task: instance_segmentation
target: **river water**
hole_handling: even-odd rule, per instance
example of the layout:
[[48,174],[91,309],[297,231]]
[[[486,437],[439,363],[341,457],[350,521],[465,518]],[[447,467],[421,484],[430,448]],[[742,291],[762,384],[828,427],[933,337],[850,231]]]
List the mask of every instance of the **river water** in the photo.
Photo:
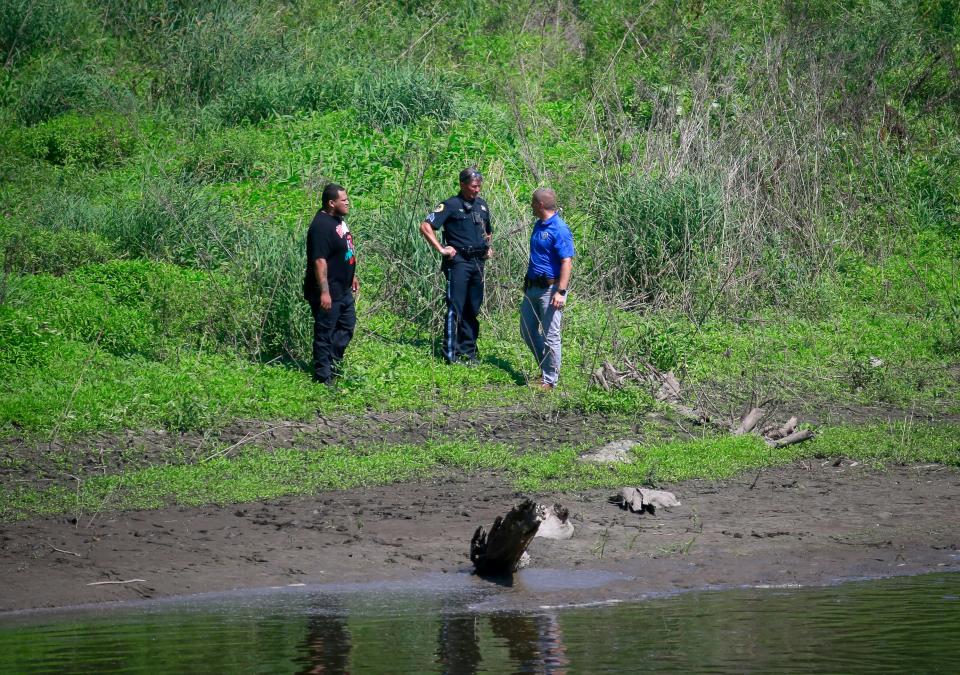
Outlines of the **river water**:
[[698,591],[624,602],[611,601],[579,606],[541,606],[510,610],[512,589],[462,575],[428,578],[417,584],[301,587],[66,610],[0,615],[0,673],[126,672],[164,673],[613,672],[899,672],[960,672],[960,572],[853,582],[818,588],[761,588]]

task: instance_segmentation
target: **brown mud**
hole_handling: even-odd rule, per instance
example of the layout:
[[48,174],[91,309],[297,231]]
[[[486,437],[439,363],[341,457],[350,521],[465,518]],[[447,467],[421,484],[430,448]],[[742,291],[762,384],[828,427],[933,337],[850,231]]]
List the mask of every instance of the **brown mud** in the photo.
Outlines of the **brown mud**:
[[[515,606],[536,606],[633,597],[685,589],[770,584],[819,584],[841,579],[960,570],[960,471],[939,465],[895,466],[879,471],[848,461],[817,460],[716,481],[699,480],[660,486],[675,492],[683,504],[652,516],[624,512],[606,501],[612,491],[529,495],[545,503],[562,502],[570,509],[576,530],[571,541],[533,540],[531,566],[518,574],[512,592]],[[488,474],[357,489],[258,503],[88,515],[79,520],[63,517],[0,525],[0,611],[159,597],[259,587],[415,579],[427,573],[467,573],[469,540],[477,525],[487,525],[521,499],[506,476]],[[612,573],[603,587],[525,588],[523,578],[533,570],[556,570],[558,578],[575,570]]]

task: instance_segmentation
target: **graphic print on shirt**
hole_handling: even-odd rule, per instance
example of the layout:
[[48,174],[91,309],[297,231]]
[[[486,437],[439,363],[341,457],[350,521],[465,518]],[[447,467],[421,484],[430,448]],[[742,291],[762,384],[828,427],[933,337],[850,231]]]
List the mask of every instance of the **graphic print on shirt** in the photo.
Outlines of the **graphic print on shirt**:
[[351,265],[355,265],[355,254],[352,236],[350,232],[349,228],[345,222],[340,222],[336,228],[336,232],[339,237],[346,239],[347,249],[344,255],[344,260]]

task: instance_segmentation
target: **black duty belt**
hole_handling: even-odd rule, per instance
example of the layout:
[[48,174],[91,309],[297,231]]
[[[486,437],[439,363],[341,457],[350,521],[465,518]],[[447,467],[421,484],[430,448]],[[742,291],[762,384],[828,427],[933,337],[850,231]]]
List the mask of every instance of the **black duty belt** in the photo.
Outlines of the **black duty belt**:
[[523,287],[526,290],[532,287],[541,288],[548,288],[557,283],[557,279],[543,276],[535,277],[536,278],[525,277]]
[[487,257],[488,247],[483,247],[466,247],[458,249],[457,250],[458,255],[468,260]]

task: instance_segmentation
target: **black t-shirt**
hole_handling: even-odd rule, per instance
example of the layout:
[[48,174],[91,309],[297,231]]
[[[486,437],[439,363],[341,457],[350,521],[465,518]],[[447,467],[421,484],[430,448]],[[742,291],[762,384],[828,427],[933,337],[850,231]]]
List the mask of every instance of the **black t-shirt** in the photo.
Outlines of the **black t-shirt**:
[[354,276],[356,259],[352,236],[347,225],[341,218],[328,215],[320,210],[314,218],[307,232],[306,247],[307,262],[304,283],[304,297],[311,301],[320,301],[320,292],[314,268],[314,262],[321,258],[327,261],[327,278],[332,299],[337,300],[350,290]]
[[443,227],[443,243],[459,250],[475,250],[487,247],[488,243],[485,236],[492,232],[490,210],[484,199],[479,196],[471,203],[456,195],[439,204],[425,219],[436,231]]

